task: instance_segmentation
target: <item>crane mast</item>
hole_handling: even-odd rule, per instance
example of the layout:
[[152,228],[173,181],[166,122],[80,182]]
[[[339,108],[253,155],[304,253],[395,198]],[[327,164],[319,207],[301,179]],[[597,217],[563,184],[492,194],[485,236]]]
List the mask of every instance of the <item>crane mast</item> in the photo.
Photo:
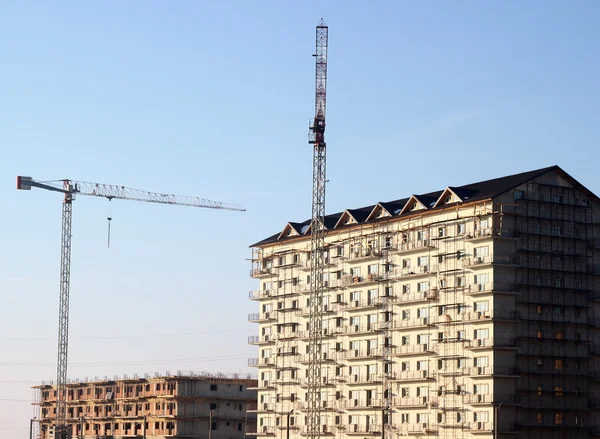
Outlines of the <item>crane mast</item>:
[[194,197],[189,197],[144,191],[121,186],[63,180],[48,182],[38,182],[29,177],[18,176],[17,181],[17,189],[24,190],[30,190],[35,187],[64,194],[62,214],[60,283],[58,337],[57,383],[55,434],[56,439],[70,439],[70,431],[66,424],[66,413],[68,350],[69,305],[72,225],[72,202],[77,194],[105,198],[110,200],[119,199],[164,204],[238,211],[246,211],[240,206]]
[[309,144],[313,144],[313,176],[312,199],[311,236],[310,258],[311,257],[309,335],[308,401],[307,431],[309,439],[318,439],[320,435],[320,412],[322,348],[323,290],[325,210],[326,158],[326,144],[324,139],[326,107],[327,51],[328,47],[328,28],[322,19],[316,28],[316,50],[315,101],[315,116],[309,127]]

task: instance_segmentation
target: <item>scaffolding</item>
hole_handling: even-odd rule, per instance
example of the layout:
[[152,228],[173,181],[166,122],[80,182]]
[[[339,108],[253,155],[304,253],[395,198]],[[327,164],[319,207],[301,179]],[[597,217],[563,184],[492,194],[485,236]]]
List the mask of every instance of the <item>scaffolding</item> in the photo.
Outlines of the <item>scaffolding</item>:
[[[600,272],[592,254],[600,247],[591,208],[576,189],[535,182],[495,200],[485,200],[468,206],[456,205],[453,214],[438,220],[419,215],[402,220],[381,217],[372,226],[334,228],[326,235],[324,285],[328,299],[324,301],[321,435],[370,434],[392,439],[404,435],[431,435],[442,438],[462,439],[477,434],[512,435],[525,432],[528,437],[538,437],[561,424],[554,437],[584,438],[589,436],[590,414],[595,406],[590,390],[597,377],[593,369],[594,332],[599,324],[593,313],[593,301],[599,298],[594,290],[594,276]],[[254,250],[252,276],[263,280],[263,291],[251,292],[252,299],[278,301],[277,309],[261,309],[277,325],[278,336],[271,345],[285,349],[297,348],[288,355],[278,355],[272,367],[279,371],[307,363],[300,350],[308,338],[305,325],[311,303],[305,302],[310,292],[310,253],[300,244],[289,243]],[[282,425],[285,413],[303,413],[307,404],[297,389],[302,388],[302,376],[294,380],[272,383],[269,392],[277,394],[277,425]],[[417,407],[428,415],[406,423],[400,414]],[[417,357],[424,363],[416,370],[403,370],[403,358]],[[407,397],[401,393],[405,383],[418,383],[417,396]],[[420,333],[419,345],[402,345],[402,335]],[[426,258],[428,263],[404,266],[404,256]],[[426,285],[423,290],[404,291],[404,281]],[[268,430],[265,434],[283,437],[286,428]],[[418,315],[404,315],[403,311],[418,304]],[[479,383],[489,383],[490,392],[478,392]],[[479,328],[490,328],[493,337],[482,336]],[[298,435],[307,435],[296,420],[294,427]],[[547,395],[560,395],[547,403]]]

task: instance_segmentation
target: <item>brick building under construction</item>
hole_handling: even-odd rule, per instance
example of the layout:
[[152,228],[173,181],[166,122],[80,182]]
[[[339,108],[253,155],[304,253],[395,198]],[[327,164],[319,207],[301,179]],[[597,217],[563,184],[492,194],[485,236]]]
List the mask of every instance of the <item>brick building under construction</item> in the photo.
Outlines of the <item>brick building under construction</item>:
[[[67,385],[67,422],[72,428],[73,438],[140,438],[157,439],[161,438],[216,439],[244,439],[247,432],[256,431],[256,416],[254,411],[256,404],[256,381],[248,378],[185,374],[163,376],[95,380],[91,382],[72,382]],[[56,412],[56,387],[52,385],[40,385],[33,388],[39,390],[37,400],[34,404],[38,405],[39,439],[52,439]]]

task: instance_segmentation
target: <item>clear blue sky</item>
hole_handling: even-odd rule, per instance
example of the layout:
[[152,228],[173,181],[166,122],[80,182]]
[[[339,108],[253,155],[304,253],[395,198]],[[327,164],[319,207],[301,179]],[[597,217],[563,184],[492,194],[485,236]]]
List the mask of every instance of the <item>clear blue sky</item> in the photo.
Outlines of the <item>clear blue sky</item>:
[[80,197],[74,204],[70,362],[70,378],[184,369],[233,372],[248,371],[245,358],[256,354],[245,342],[256,328],[247,323],[247,313],[257,310],[246,294],[258,284],[248,278],[248,245],[281,229],[288,220],[303,220],[310,215],[311,149],[306,141],[307,124],[314,111],[314,31],[321,16],[330,27],[327,133],[329,186],[326,200],[329,212],[556,164],[599,194],[598,157],[600,98],[600,64],[598,54],[600,2],[559,2],[404,2],[160,1],[50,2],[14,1],[0,5],[0,195],[2,199],[0,275],[0,437],[26,438],[31,409],[25,401],[31,398],[30,384],[55,377],[61,195],[40,191],[16,192],[13,179],[18,173],[42,180],[65,178],[114,184],[246,204],[247,214],[113,201],[113,246],[106,248],[107,201]]

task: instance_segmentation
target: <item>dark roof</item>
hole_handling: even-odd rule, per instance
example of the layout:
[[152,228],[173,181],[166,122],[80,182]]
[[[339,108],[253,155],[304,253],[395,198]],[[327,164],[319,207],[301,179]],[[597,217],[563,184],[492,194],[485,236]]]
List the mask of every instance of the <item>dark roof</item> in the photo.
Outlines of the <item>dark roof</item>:
[[[526,172],[460,186],[449,186],[450,189],[465,202],[468,202],[493,198],[513,189],[520,185],[552,170],[556,170],[574,180],[559,167],[557,165],[549,167]],[[431,209],[444,191],[440,190],[420,195],[414,195],[427,209]],[[409,198],[405,198],[392,201],[378,203],[383,206],[394,216],[399,216],[399,212],[405,205]],[[365,221],[376,206],[376,204],[370,206],[354,209],[348,209],[348,212],[360,223]],[[343,212],[339,212],[325,216],[325,227],[329,230],[333,229]],[[278,233],[267,238],[252,245],[251,247],[255,247],[269,243],[276,242],[280,234]],[[310,219],[301,223],[303,225],[310,224]],[[402,215],[412,214],[414,212],[407,212]],[[294,225],[299,223],[289,223]]]

